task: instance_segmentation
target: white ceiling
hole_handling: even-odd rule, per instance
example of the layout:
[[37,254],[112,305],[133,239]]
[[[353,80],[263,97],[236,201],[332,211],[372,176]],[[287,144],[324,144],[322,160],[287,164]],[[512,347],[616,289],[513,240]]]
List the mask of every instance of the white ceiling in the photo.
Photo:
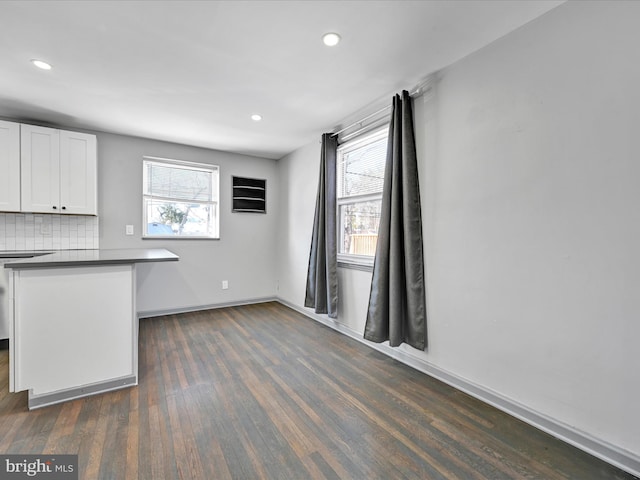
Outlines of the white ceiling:
[[[404,88],[411,88],[427,76],[484,46],[564,2],[555,0],[433,1],[0,1],[0,117],[70,128],[101,130],[277,159],[340,125],[343,120]],[[339,32],[343,41],[335,48],[324,47],[320,36],[329,31]],[[42,59],[54,65],[49,72],[36,69],[29,60]],[[264,116],[263,122],[252,122],[250,115],[257,112]]]

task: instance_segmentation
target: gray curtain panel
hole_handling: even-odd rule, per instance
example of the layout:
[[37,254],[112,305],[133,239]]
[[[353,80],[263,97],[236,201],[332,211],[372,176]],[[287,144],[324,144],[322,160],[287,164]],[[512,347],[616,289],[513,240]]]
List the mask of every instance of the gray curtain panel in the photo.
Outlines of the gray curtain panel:
[[412,106],[412,102],[408,92],[403,90],[402,95],[394,95],[388,142],[380,224],[364,338],[377,343],[389,340],[390,346],[398,346],[404,342],[419,350],[424,350],[427,344],[426,325],[426,309],[421,212]]
[[336,217],[336,164],[337,138],[329,134],[322,134],[320,172],[311,246],[308,269],[305,300],[304,306],[313,308],[316,313],[326,314],[332,318],[337,318],[338,291],[337,268],[337,240]]

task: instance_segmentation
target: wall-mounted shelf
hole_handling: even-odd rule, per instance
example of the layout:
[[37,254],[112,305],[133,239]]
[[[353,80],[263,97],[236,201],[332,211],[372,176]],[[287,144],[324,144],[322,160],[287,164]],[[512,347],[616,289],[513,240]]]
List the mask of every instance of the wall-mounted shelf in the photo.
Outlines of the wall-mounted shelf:
[[260,213],[266,213],[266,180],[262,179],[258,179],[232,176],[232,212]]

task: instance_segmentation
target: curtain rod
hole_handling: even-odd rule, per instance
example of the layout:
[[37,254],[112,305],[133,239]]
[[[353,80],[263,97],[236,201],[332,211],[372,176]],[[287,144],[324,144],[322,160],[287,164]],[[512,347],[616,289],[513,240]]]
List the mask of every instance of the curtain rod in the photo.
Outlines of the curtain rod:
[[341,133],[348,130],[353,127],[360,124],[365,121],[373,117],[374,117],[383,112],[390,109],[392,105],[387,105],[379,110],[347,126],[338,131],[333,133],[331,136],[337,136]]
[[[387,105],[379,110],[366,116],[363,118],[331,134],[331,136],[337,136],[342,133],[350,129],[355,126],[360,125],[365,121],[382,113],[386,111],[391,109],[391,105]],[[427,92],[431,87],[425,83],[419,85],[410,93],[410,97],[418,96]]]

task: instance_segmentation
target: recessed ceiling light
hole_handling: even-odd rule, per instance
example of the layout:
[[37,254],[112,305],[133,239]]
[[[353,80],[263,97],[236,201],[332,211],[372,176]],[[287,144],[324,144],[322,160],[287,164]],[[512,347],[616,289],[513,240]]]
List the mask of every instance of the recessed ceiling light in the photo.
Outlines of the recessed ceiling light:
[[52,66],[48,63],[41,60],[33,59],[30,61],[37,67],[44,70],[51,70],[52,68]]
[[323,35],[322,39],[325,45],[330,46],[334,46],[338,44],[340,42],[341,38],[339,34],[335,33],[325,33],[327,34]]
[[263,117],[259,114],[252,114],[251,117],[252,120],[257,122],[262,120]]

